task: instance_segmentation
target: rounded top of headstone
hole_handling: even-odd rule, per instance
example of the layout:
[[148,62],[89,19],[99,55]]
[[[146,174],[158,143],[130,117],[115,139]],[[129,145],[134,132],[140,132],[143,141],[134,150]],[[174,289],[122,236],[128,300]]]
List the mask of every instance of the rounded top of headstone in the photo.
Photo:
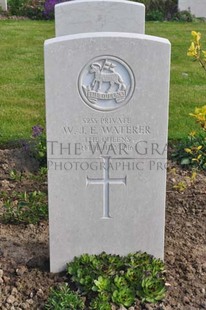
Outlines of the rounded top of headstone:
[[144,34],[145,24],[145,7],[143,4],[124,0],[76,0],[57,4],[55,7],[55,24],[56,36],[62,36],[80,33],[97,32],[127,32]]
[[99,3],[110,2],[110,3],[114,2],[119,3],[123,3],[127,5],[134,6],[138,6],[145,7],[145,5],[141,3],[125,0],[71,0],[69,1],[60,3],[55,6],[62,6],[70,4],[71,5],[78,5],[82,3],[93,3],[95,2],[99,4]]

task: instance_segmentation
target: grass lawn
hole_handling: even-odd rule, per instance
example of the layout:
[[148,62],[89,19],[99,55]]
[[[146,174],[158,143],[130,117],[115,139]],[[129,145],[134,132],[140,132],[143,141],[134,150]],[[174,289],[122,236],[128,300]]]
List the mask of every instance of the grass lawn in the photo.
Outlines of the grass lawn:
[[0,121],[0,145],[19,139],[29,138],[31,134],[31,126],[38,124],[45,125],[44,71],[43,60],[43,44],[45,39],[54,37],[54,23],[42,21],[18,21],[8,20],[10,21],[0,20],[0,40],[1,44],[0,53]]
[[206,104],[206,72],[202,69],[198,63],[194,63],[191,57],[186,56],[191,39],[191,32],[193,29],[202,33],[202,44],[206,51],[206,23],[199,22],[191,23],[175,23],[171,22],[155,23],[146,23],[146,33],[152,35],[168,38],[172,45],[171,70],[170,97],[169,131],[169,139],[180,139],[187,136],[187,134],[193,130],[198,130],[199,126],[194,123],[194,119],[187,115],[191,112],[193,112],[196,106],[201,106]]
[[[54,23],[46,21],[28,21],[0,20],[0,40],[1,44],[0,53],[0,140],[0,146],[7,144],[16,140],[29,138],[32,126],[38,124],[45,126],[44,87],[43,48],[43,43],[45,39],[54,37]],[[187,49],[190,43],[191,31],[196,30],[202,32],[203,38],[202,40],[206,50],[206,23],[191,23],[151,22],[146,24],[146,33],[167,38],[172,42],[171,88],[170,95],[170,116],[169,139],[179,139],[187,136],[187,133],[197,128],[193,119],[187,115],[193,111],[196,106],[200,106],[206,103],[205,100],[206,89],[205,85],[206,81],[206,73],[200,69],[198,64],[194,64],[190,58],[186,56]]]

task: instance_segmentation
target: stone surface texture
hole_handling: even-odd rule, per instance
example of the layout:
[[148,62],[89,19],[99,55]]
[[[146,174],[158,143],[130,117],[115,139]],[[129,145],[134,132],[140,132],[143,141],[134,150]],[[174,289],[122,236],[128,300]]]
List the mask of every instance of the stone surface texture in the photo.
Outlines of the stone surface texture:
[[66,2],[55,6],[55,26],[56,36],[60,36],[74,34],[92,32],[125,32],[144,33],[145,25],[145,8],[143,4],[121,0],[106,0],[102,1],[94,0],[78,0],[76,1]]
[[[170,43],[165,39],[132,33],[103,32],[71,35],[45,41],[45,70],[47,117],[48,162],[49,207],[50,223],[50,263],[52,272],[57,272],[65,268],[67,262],[84,253],[99,253],[103,251],[122,255],[141,250],[162,258],[164,251],[164,237],[166,178],[166,154],[165,145],[167,141],[170,52]],[[103,83],[93,86],[94,94],[98,95],[93,102],[86,98],[82,89],[87,85],[88,90],[96,76],[94,70],[98,70],[101,65],[101,72],[115,73],[121,94],[126,94],[122,102],[116,101],[119,97],[109,100],[104,99],[100,100],[98,96],[108,96]],[[105,168],[106,164],[110,164],[109,171]],[[100,104],[107,106],[106,111]],[[113,88],[117,88],[116,83]]]
[[3,11],[7,11],[7,0],[0,0],[0,7],[1,7]]

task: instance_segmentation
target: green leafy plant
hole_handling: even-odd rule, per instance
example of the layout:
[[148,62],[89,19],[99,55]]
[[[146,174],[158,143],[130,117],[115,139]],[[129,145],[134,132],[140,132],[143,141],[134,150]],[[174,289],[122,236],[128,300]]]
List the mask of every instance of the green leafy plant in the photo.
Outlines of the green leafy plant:
[[93,310],[111,310],[111,304],[109,300],[109,296],[103,294],[99,294],[98,296],[91,301],[90,305],[90,309]]
[[43,0],[27,0],[24,4],[22,8],[21,13],[22,15],[34,20],[39,20],[44,19],[44,5],[45,1]]
[[47,154],[46,135],[45,131],[43,127],[39,125],[37,125],[32,127],[32,131],[31,140],[23,142],[23,147],[25,151],[26,152],[32,157],[34,157],[39,163],[40,167],[46,167],[47,165]]
[[29,179],[37,181],[39,183],[41,183],[46,184],[47,180],[47,178],[48,168],[46,167],[40,167],[40,168],[37,173],[33,174],[31,174],[29,175]]
[[111,288],[111,282],[109,278],[105,276],[103,277],[104,276],[99,276],[97,280],[94,280],[94,284],[95,284],[92,288],[93,291],[98,291],[96,292],[103,293],[110,292]]
[[172,178],[171,179],[173,184],[172,188],[182,193],[189,187],[193,185],[197,180],[197,176],[198,172],[197,169],[193,169],[184,173],[181,175],[177,174],[176,172],[176,168],[173,168],[168,170],[168,174],[170,174]]
[[165,279],[156,277],[150,276],[147,277],[147,276],[142,279],[142,280],[140,289],[137,291],[137,295],[141,298],[142,302],[146,302],[155,303],[163,299],[165,295],[166,289],[164,285],[164,280]]
[[85,306],[83,301],[81,297],[76,293],[70,290],[70,289],[67,284],[63,284],[65,285],[62,285],[56,289],[51,289],[51,291],[47,302],[44,309],[49,310],[81,310],[85,309]]
[[126,307],[129,307],[133,305],[135,300],[135,292],[130,288],[126,286],[122,286],[117,289],[116,288],[112,294],[112,300],[115,304],[120,305],[122,305]]
[[144,4],[146,8],[146,20],[160,21],[167,20],[172,20],[177,12],[178,7],[177,2],[177,0],[136,0],[136,2],[139,2]]
[[149,11],[147,14],[147,21],[163,21],[164,19],[164,13],[159,10],[151,10],[153,11]]
[[174,185],[173,188],[175,189],[179,192],[184,192],[187,188],[187,184],[184,180],[182,181],[181,181]]
[[67,269],[68,274],[72,277],[72,281],[76,284],[79,289],[86,294],[91,294],[94,283],[94,280],[99,278],[98,277],[102,274],[101,273],[100,269],[101,265],[98,261],[94,255],[83,254],[80,258],[75,257],[73,261],[72,262],[68,264]]
[[206,135],[201,133],[197,134],[195,132],[191,132],[187,138],[187,139],[183,140],[176,145],[176,150],[173,152],[172,157],[181,165],[187,167],[191,167],[205,170],[206,168]]
[[47,198],[46,194],[40,191],[36,191],[28,193],[26,192],[20,193],[13,192],[11,196],[5,195],[2,197],[3,203],[3,221],[7,223],[15,223],[13,224],[22,223],[30,223],[35,224],[42,220],[46,219],[48,216]]
[[23,8],[27,1],[28,0],[8,0],[8,5],[10,14],[12,15],[16,15],[18,16],[23,15]]
[[179,11],[174,14],[173,19],[173,20],[181,22],[192,22],[194,20],[194,16],[188,11],[184,10],[183,11]]
[[18,172],[18,171],[14,169],[10,171],[9,174],[11,180],[16,181],[20,181],[21,183],[21,181],[23,177],[23,176],[22,172]]
[[46,136],[44,128],[38,125],[32,127],[32,136],[34,143],[33,142],[31,151],[34,157],[39,161],[41,167],[42,166],[46,166],[47,160],[47,153],[46,140]]
[[[25,16],[31,19],[36,20],[54,19],[54,8],[56,4],[63,2],[62,0],[9,0],[8,2],[10,14],[13,15],[21,16]],[[71,0],[67,0],[65,1],[69,1]]]
[[82,296],[86,296],[90,304],[90,309],[100,309],[104,310],[111,309],[112,302],[117,306],[131,307],[134,303],[136,298],[138,297],[143,301],[156,302],[164,298],[165,290],[166,292],[164,281],[164,265],[162,261],[151,256],[146,253],[140,253],[140,252],[123,257],[116,255],[109,255],[103,252],[99,255],[91,255],[85,254],[79,257],[75,257],[74,260],[67,265],[67,271]]

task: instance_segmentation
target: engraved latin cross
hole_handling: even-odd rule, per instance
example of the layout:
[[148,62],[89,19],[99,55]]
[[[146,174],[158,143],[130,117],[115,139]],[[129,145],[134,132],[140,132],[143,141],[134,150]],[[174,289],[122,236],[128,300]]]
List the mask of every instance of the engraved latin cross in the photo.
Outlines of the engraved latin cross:
[[96,178],[94,179],[87,177],[86,181],[86,185],[92,184],[93,185],[103,185],[103,214],[102,219],[107,219],[111,218],[111,217],[109,213],[109,192],[110,184],[119,185],[121,184],[126,185],[126,177],[122,178],[109,178],[109,168],[110,156],[102,156],[103,161],[104,163],[103,174],[103,178]]

